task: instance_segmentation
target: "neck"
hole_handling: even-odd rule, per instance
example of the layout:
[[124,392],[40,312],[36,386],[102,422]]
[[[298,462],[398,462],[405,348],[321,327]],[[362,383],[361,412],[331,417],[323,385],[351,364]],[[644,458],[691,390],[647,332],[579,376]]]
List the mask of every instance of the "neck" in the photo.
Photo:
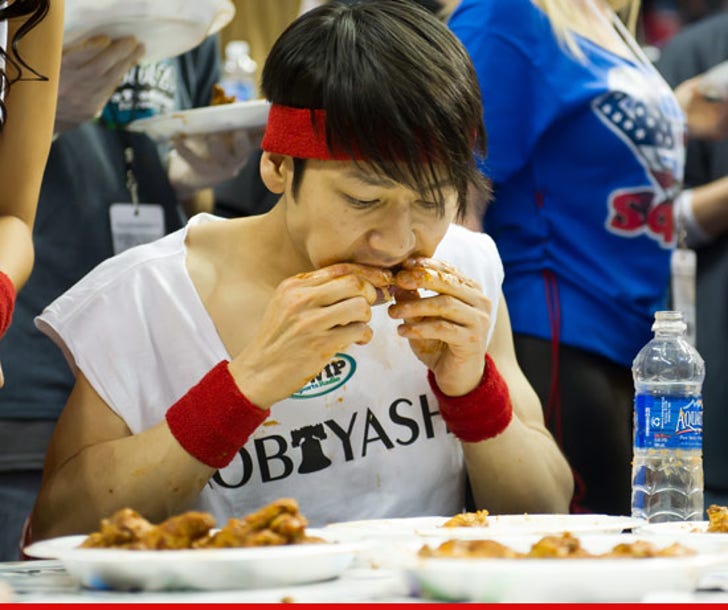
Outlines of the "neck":
[[247,250],[254,247],[258,253],[257,257],[261,262],[261,269],[266,269],[266,274],[275,285],[287,278],[297,274],[314,270],[310,260],[300,251],[291,235],[286,220],[284,201],[279,201],[269,213],[251,219],[250,240],[241,246]]

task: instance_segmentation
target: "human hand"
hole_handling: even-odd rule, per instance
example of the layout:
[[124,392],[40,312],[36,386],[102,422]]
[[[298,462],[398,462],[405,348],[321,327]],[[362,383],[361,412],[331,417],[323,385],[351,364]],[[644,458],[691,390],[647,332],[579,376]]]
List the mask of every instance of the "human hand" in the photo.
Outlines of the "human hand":
[[126,37],[113,40],[104,34],[86,39],[63,49],[55,124],[55,134],[71,129],[97,116],[126,73],[139,62],[144,53],[144,47],[132,37]]
[[[426,258],[415,258],[407,261],[394,277],[396,304],[389,306],[389,315],[404,322],[398,328],[398,334],[407,338],[414,353],[434,374],[439,387],[446,395],[455,396],[464,395],[476,387],[482,378],[492,304],[475,282],[463,276],[454,268],[443,262]],[[436,295],[422,297],[417,293],[418,288],[431,291]]]
[[675,94],[687,117],[688,133],[691,138],[711,140],[720,140],[728,137],[728,99],[718,100],[708,98],[701,92],[701,81],[702,75],[685,81],[675,88]]
[[251,153],[262,141],[262,130],[238,129],[229,131],[199,135],[175,137],[172,141],[174,148],[171,153],[168,173],[170,181],[181,201],[201,189],[213,186],[236,175],[245,163]]
[[372,338],[372,328],[367,324],[371,317],[371,305],[377,301],[378,289],[391,285],[393,278],[390,270],[349,263],[340,263],[286,279],[277,287],[261,321],[256,335],[247,347],[230,362],[229,370],[248,399],[261,408],[265,408],[297,391],[321,371],[333,356],[353,344],[367,344]]
[[1,389],[4,385],[4,377],[1,364],[0,365],[0,387]]

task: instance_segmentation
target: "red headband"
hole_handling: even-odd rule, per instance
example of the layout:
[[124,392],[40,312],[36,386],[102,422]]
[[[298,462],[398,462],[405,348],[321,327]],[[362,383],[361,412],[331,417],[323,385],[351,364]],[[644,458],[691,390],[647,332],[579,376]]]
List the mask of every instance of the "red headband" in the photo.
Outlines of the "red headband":
[[337,150],[332,153],[329,149],[326,142],[326,111],[322,109],[295,108],[275,104],[271,104],[265,134],[261,145],[263,150],[273,153],[288,155],[293,157],[309,159],[330,160],[352,160],[352,155],[345,151]]

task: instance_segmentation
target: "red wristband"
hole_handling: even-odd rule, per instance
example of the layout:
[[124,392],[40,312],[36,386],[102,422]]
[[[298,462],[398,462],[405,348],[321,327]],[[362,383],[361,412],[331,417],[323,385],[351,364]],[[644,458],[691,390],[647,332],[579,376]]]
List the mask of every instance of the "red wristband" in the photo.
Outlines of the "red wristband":
[[0,271],[0,337],[2,337],[10,325],[12,317],[16,295],[16,291],[13,282],[4,272]]
[[486,353],[484,374],[479,385],[466,395],[454,397],[446,395],[438,388],[433,372],[428,370],[428,381],[438,401],[441,415],[450,430],[461,440],[467,442],[479,442],[496,436],[505,430],[512,418],[512,406],[507,385],[490,356]]
[[211,467],[220,468],[227,466],[252,433],[263,423],[270,413],[255,406],[242,394],[229,371],[227,361],[223,360],[212,369],[166,412],[166,421],[173,435],[186,451],[203,463]]

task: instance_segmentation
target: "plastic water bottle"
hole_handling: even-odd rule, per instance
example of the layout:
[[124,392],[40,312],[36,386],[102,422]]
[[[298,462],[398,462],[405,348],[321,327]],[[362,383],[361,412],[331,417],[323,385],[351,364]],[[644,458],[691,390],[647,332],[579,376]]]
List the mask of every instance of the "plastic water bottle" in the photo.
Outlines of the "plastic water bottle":
[[655,335],[641,350],[634,360],[632,369],[635,387],[634,420],[634,444],[632,478],[632,515],[654,522],[702,520],[703,512],[702,424],[703,420],[702,388],[705,372],[704,362],[696,349],[685,340],[686,325],[680,311],[657,311],[652,329]]
[[249,45],[246,41],[238,40],[232,40],[226,44],[222,78],[220,83],[227,95],[236,97],[237,101],[244,101],[257,98],[256,72],[257,64],[249,55]]

